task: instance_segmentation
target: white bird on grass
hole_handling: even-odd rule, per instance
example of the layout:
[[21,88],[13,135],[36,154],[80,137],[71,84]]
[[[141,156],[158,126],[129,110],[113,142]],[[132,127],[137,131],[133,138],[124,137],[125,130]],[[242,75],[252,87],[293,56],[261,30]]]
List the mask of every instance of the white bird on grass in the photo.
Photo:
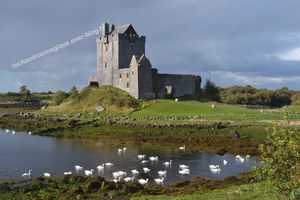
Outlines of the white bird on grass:
[[44,173],[44,177],[48,178],[51,177],[50,173]]
[[85,170],[84,172],[86,176],[92,176],[93,175],[93,171],[95,170],[92,169],[90,170]]
[[149,173],[150,171],[150,169],[148,168],[143,168],[143,172],[145,173]]
[[70,171],[66,172],[64,172],[64,175],[72,175],[72,172]]
[[79,171],[79,170],[83,170],[83,167],[78,165],[75,165],[75,169]]
[[23,172],[22,177],[26,178],[30,178],[32,170],[29,170],[28,173],[24,173]]
[[160,184],[163,185],[164,179],[165,178],[156,178],[158,179],[154,179],[154,180],[156,184]]
[[148,179],[144,180],[146,179],[139,179],[138,181],[141,185],[145,185],[148,184]]
[[172,160],[168,161],[170,162],[164,162],[163,164],[166,166],[170,166],[172,164]]

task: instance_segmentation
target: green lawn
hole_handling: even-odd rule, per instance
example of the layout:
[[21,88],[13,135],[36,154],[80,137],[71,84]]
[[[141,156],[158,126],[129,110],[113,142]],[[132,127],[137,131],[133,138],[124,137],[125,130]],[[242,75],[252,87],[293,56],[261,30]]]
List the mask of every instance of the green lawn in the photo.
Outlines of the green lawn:
[[[173,100],[151,100],[153,101],[148,101],[143,109],[136,111],[131,114],[134,116],[186,116],[199,115],[216,114],[214,115],[221,114],[256,114],[260,113],[257,110],[253,110],[235,106],[218,103],[214,103],[210,102],[208,103],[204,103],[196,101],[186,101],[176,102]],[[215,109],[212,108],[212,104],[216,105]]]
[[256,184],[250,184],[238,186],[233,186],[223,189],[218,189],[204,192],[204,191],[196,193],[191,195],[181,196],[167,196],[163,195],[159,196],[145,196],[132,198],[132,200],[284,200],[289,198],[280,194],[276,192],[275,188],[271,186],[264,183],[258,183]]

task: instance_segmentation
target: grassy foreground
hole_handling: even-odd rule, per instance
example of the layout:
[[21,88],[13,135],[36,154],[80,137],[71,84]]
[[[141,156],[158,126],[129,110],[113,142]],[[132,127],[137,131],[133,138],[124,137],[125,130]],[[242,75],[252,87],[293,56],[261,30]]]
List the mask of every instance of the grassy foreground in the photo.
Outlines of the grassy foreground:
[[256,183],[254,184],[248,184],[236,186],[232,186],[227,188],[213,190],[211,191],[201,191],[194,193],[196,194],[181,196],[168,196],[164,195],[156,196],[144,196],[132,198],[132,200],[221,200],[219,199],[226,200],[284,200],[289,198],[277,192],[274,187],[265,183]]

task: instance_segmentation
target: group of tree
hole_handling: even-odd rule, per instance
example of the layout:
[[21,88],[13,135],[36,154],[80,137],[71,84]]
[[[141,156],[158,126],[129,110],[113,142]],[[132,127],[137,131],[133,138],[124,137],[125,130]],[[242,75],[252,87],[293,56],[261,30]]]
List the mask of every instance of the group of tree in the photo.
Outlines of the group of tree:
[[209,101],[224,102],[222,103],[231,104],[252,105],[259,106],[280,107],[292,104],[296,105],[300,105],[300,92],[296,92],[289,89],[285,87],[280,89],[275,90],[261,89],[257,89],[249,85],[245,86],[233,86],[226,88],[221,88],[211,81],[207,80],[203,88],[203,99]]
[[59,105],[68,98],[70,97],[71,98],[75,98],[79,93],[76,87],[74,85],[68,93],[67,93],[61,90],[58,91],[53,95],[52,100],[52,104],[55,105]]

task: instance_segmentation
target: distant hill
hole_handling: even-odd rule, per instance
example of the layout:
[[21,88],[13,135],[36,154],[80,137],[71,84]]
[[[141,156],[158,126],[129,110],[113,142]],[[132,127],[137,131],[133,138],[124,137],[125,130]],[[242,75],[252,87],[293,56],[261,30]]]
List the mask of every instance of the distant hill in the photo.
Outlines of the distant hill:
[[80,91],[78,95],[74,97],[71,96],[66,99],[61,105],[57,106],[52,106],[46,109],[50,111],[67,112],[96,112],[95,107],[100,106],[104,107],[106,111],[119,113],[130,112],[140,107],[140,102],[126,92],[117,88],[109,86],[105,86],[103,87],[87,87]]

